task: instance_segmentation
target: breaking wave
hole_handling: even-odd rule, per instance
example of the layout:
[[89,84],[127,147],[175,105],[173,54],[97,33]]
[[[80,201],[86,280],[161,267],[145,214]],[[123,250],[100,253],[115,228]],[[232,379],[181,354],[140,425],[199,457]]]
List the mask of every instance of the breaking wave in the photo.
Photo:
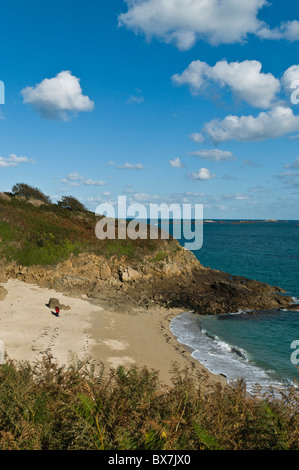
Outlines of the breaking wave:
[[[212,373],[226,377],[228,382],[244,378],[248,392],[255,392],[257,383],[261,388],[264,393],[271,388],[283,389],[287,384],[277,378],[274,370],[266,370],[257,365],[247,351],[235,345],[230,344],[222,340],[216,335],[201,327],[197,316],[191,312],[184,312],[172,320],[170,330],[180,343],[192,348],[192,357],[201,363]],[[243,310],[237,313],[245,313]]]

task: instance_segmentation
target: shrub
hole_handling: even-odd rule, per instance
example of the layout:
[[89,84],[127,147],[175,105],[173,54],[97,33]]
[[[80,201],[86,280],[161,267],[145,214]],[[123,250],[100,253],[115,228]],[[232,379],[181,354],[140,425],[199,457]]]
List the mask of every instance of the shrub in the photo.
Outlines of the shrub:
[[0,365],[0,450],[89,450],[93,449],[106,450],[253,450],[299,450],[299,409],[298,392],[292,389],[283,393],[279,399],[269,395],[261,397],[247,397],[244,382],[240,381],[232,385],[223,387],[219,384],[208,385],[203,375],[197,383],[188,375],[188,371],[173,371],[173,387],[163,387],[159,381],[158,372],[134,366],[126,371],[122,366],[117,370],[106,371],[103,367],[97,374],[83,363],[78,362],[68,367],[59,367],[50,355],[46,355],[32,366],[25,362],[14,362],[7,360],[6,364]]
[[12,194],[16,196],[22,196],[26,198],[32,198],[37,199],[45,203],[49,203],[51,202],[50,197],[46,195],[39,189],[35,187],[33,187],[25,183],[18,183],[13,186],[12,190]]
[[72,211],[85,211],[87,210],[85,207],[79,200],[72,196],[63,196],[59,202],[58,200],[58,205],[64,208],[68,209]]

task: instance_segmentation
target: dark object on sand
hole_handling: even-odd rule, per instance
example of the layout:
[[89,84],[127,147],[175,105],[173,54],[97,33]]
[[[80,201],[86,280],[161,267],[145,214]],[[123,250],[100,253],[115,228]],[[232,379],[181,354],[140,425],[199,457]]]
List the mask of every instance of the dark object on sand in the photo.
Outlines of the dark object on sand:
[[59,299],[55,298],[50,298],[48,303],[45,305],[51,309],[56,309],[57,306],[59,309],[60,310],[70,310],[70,306],[66,305],[60,303]]
[[59,300],[60,299],[54,298],[50,298],[48,303],[47,306],[52,309],[53,308],[57,308],[55,307],[60,305]]

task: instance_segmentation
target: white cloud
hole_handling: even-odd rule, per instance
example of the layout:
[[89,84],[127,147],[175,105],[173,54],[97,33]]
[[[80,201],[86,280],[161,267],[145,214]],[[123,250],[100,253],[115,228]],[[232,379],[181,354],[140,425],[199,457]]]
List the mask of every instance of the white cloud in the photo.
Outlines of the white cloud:
[[282,22],[279,27],[272,29],[267,25],[265,25],[258,30],[256,35],[263,39],[271,39],[275,40],[284,39],[291,41],[291,42],[299,40],[299,21],[295,20],[291,21]]
[[253,60],[246,60],[242,62],[232,62],[228,63],[226,60],[222,60],[211,66],[204,62],[198,60],[193,62],[180,74],[176,74],[172,76],[172,82],[177,85],[185,85],[189,86],[191,93],[196,94],[203,92],[210,86],[215,84],[221,87],[228,87],[236,98],[242,101],[246,102],[252,106],[266,109],[272,105],[275,98],[280,89],[280,81],[274,77],[271,73],[266,74],[261,72],[262,65],[259,61]]
[[156,201],[160,198],[159,197],[158,195],[152,195],[144,193],[135,193],[132,197],[130,201],[132,202],[134,201],[147,203],[151,203],[153,200]]
[[249,33],[254,33],[263,27],[264,23],[257,19],[258,11],[267,4],[267,0],[248,0],[244,1],[234,0],[125,0],[128,6],[128,11],[119,15],[119,26],[125,26],[136,33],[143,33],[148,40],[155,37],[167,43],[174,43],[179,49],[184,50],[190,49],[198,39],[203,39],[214,45],[223,43],[228,44],[243,41]]
[[20,92],[23,96],[23,102],[30,105],[40,114],[42,118],[53,120],[61,120],[66,121],[70,119],[79,112],[85,112],[94,110],[94,102],[90,100],[88,96],[84,96],[80,84],[80,79],[72,75],[70,71],[61,71],[55,78],[45,79],[34,87],[29,87],[25,88]]
[[237,194],[235,197],[236,200],[246,200],[250,198],[248,196],[244,196]]
[[186,168],[186,165],[185,164],[181,162],[179,157],[175,157],[177,158],[174,158],[174,160],[170,160],[169,162],[172,167],[179,168]]
[[138,104],[143,102],[144,100],[145,99],[141,96],[136,96],[132,95],[127,101],[127,104],[134,104],[134,103]]
[[61,180],[61,182],[68,185],[69,186],[76,187],[80,185],[80,183],[74,181],[70,181],[66,178],[65,178]]
[[89,178],[85,178],[83,181],[84,184],[90,186],[90,185],[95,186],[103,186],[107,184],[102,180],[93,180]]
[[251,115],[238,117],[234,115],[226,116],[222,121],[217,119],[211,121],[205,124],[203,131],[216,143],[219,143],[231,140],[236,140],[240,142],[252,141],[252,142],[281,137],[291,133],[299,131],[299,116],[294,115],[292,109],[284,106],[277,106],[266,112],[262,112],[256,117]]
[[236,157],[229,151],[225,151],[218,149],[206,149],[208,150],[203,150],[192,152],[189,154],[194,155],[207,160],[214,161],[221,161],[236,160]]
[[8,158],[0,157],[0,167],[4,168],[11,167],[15,167],[19,166],[20,163],[25,163],[29,162],[33,163],[35,161],[31,159],[29,159],[26,157],[18,157],[14,154],[9,154]]
[[110,204],[113,206],[117,206],[118,201],[112,198],[111,198],[103,193],[102,196],[98,197],[87,197],[86,200],[89,206],[97,206],[100,204]]
[[284,72],[284,73],[281,79],[281,82],[284,89],[287,95],[291,95],[294,91],[294,84],[292,87],[292,83],[293,85],[295,81],[298,81],[296,85],[297,89],[298,88],[299,82],[299,65],[294,65],[290,67]]
[[243,194],[238,193],[235,193],[231,194],[226,194],[222,195],[222,198],[226,199],[237,200],[242,200],[249,199],[249,196],[247,196]]
[[194,181],[200,181],[209,180],[213,178],[215,178],[216,175],[215,174],[211,174],[209,170],[206,168],[201,168],[198,170],[188,175],[188,177]]
[[103,202],[107,202],[107,200],[102,198],[112,197],[110,196],[112,196],[111,192],[107,191],[104,191],[101,197],[93,198],[95,197],[88,197],[85,199],[89,202],[95,203],[96,202],[98,203]]
[[197,143],[203,143],[205,139],[205,137],[200,133],[193,133],[188,137],[192,140]]
[[89,178],[87,178],[75,172],[70,174],[64,179],[61,180],[61,182],[70,186],[79,186],[80,184],[96,186],[103,186],[107,184],[102,180],[93,180]]
[[139,163],[135,164],[125,163],[116,167],[118,169],[139,170],[142,170],[146,168],[141,164]]

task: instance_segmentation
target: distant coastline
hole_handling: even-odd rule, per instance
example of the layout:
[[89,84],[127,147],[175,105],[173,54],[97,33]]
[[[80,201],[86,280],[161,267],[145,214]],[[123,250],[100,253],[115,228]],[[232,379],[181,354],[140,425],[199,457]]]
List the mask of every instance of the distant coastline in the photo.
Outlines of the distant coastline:
[[[235,219],[204,219],[202,222],[205,223],[210,223],[231,224],[243,224],[264,223],[280,223],[299,222],[299,221],[295,220],[290,220],[268,219]],[[171,225],[181,223],[183,223],[183,220],[165,220],[165,224],[166,222]],[[202,221],[196,220],[191,220],[192,225],[196,222],[200,222]],[[163,218],[159,223],[164,223],[164,222]],[[190,222],[188,219],[188,223]]]

